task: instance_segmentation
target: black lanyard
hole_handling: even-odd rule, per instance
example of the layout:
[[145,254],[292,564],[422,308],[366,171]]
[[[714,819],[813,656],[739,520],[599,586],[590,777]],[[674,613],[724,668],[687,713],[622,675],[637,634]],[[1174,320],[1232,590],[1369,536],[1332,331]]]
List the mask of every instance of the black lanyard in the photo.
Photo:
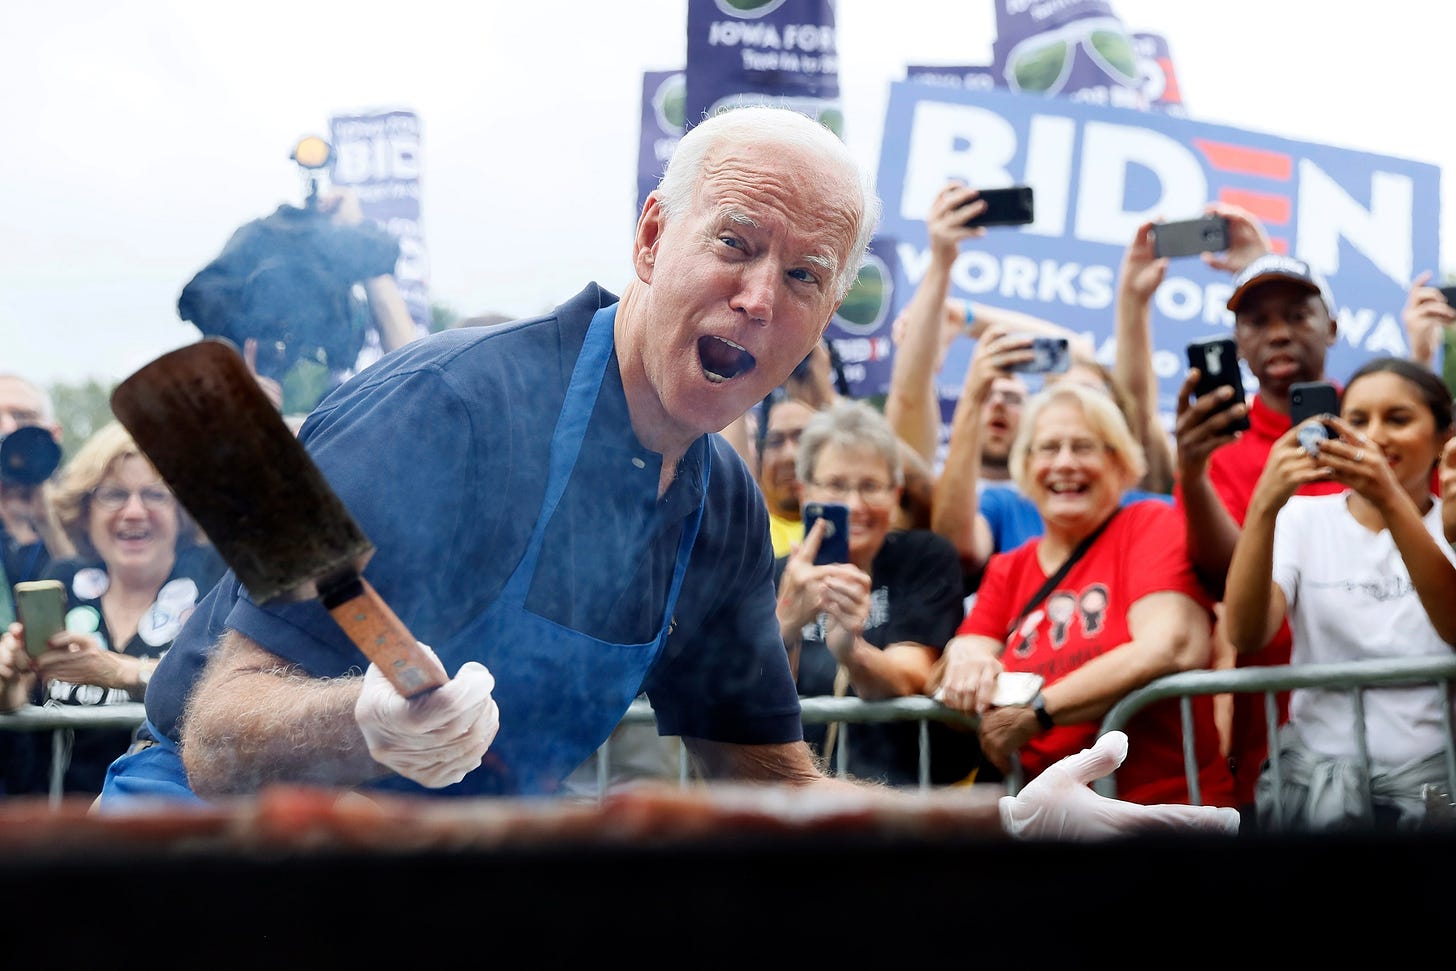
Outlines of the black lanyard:
[[1008,627],[1006,637],[1008,643],[1031,611],[1046,598],[1065,577],[1072,567],[1087,551],[1120,511],[1120,506],[1077,545],[1057,570],[1032,595]]

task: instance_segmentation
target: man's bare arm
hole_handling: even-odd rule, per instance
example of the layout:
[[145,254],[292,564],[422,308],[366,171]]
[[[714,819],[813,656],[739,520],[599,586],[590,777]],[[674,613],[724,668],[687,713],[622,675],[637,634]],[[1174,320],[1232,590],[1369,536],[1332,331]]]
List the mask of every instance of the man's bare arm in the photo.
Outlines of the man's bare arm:
[[683,741],[696,766],[706,779],[718,781],[766,782],[801,785],[819,781],[825,777],[805,742],[756,745],[734,744],[684,736]]
[[1179,484],[1181,489],[1188,555],[1206,589],[1217,599],[1221,598],[1228,569],[1239,534],[1239,525],[1224,505],[1209,476],[1209,459],[1215,449],[1233,441],[1236,433],[1228,427],[1236,418],[1247,416],[1248,407],[1243,401],[1220,410],[1233,394],[1227,386],[1191,402],[1198,375],[1197,369],[1190,369],[1178,393],[1175,426]]
[[235,631],[228,631],[219,643],[195,689],[183,717],[180,751],[192,789],[202,797],[251,793],[272,782],[350,787],[382,775],[384,770],[370,756],[353,714],[363,681],[362,676],[327,679],[313,677]]
[[[1002,836],[1003,830],[999,798],[1004,789],[993,786],[952,787],[931,791],[897,789],[876,783],[830,776],[816,763],[810,749],[802,742],[779,745],[738,745],[691,738],[683,738],[697,765],[711,779],[728,782],[785,784],[802,787],[795,795],[793,806],[802,809],[813,807],[886,813],[886,819],[893,819],[897,809],[909,813],[905,818],[922,822],[932,810],[939,810],[938,825],[954,826],[962,835]],[[822,803],[808,797],[811,792],[828,797]]]
[[939,442],[940,415],[935,376],[940,366],[940,335],[949,283],[949,265],[933,260],[921,283],[892,329],[897,337],[890,382],[885,402],[884,412],[896,434],[926,460],[933,462]]
[[1133,399],[1137,412],[1133,431],[1143,445],[1147,462],[1147,471],[1140,486],[1151,491],[1167,493],[1172,491],[1175,472],[1175,460],[1171,437],[1159,421],[1157,404],[1158,380],[1153,367],[1153,343],[1151,331],[1151,300],[1165,276],[1168,258],[1156,258],[1152,240],[1153,222],[1143,222],[1124,253],[1120,269],[1115,308],[1115,359],[1113,374]]
[[[896,433],[928,461],[934,462],[940,435],[940,411],[935,379],[945,350],[943,339],[951,272],[963,242],[985,237],[986,228],[964,226],[967,219],[984,211],[986,204],[977,198],[975,191],[957,181],[950,181],[937,193],[926,219],[930,259],[924,275],[892,330],[896,345],[889,388],[884,411]],[[963,305],[955,308],[963,314]]]
[[382,349],[385,353],[399,348],[415,339],[417,333],[414,321],[394,277],[387,274],[366,280],[363,284],[371,316],[379,333]]

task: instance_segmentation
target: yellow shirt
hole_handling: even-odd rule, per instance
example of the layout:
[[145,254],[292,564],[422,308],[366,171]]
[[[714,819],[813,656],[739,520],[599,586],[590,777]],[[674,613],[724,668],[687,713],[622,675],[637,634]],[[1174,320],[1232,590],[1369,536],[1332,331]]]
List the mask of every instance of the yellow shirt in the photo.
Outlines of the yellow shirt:
[[785,518],[769,512],[770,534],[775,558],[780,558],[789,555],[792,545],[802,541],[804,533],[802,520]]

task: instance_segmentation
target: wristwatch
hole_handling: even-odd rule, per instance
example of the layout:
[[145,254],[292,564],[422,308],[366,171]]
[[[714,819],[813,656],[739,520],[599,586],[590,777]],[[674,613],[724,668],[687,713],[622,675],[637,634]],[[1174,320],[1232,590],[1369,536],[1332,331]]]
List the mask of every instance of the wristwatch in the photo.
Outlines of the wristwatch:
[[1042,731],[1050,730],[1055,724],[1051,714],[1046,710],[1044,696],[1040,691],[1031,702],[1031,708]]
[[148,686],[152,674],[155,668],[155,664],[151,663],[145,658],[139,659],[138,683],[142,691],[145,692]]

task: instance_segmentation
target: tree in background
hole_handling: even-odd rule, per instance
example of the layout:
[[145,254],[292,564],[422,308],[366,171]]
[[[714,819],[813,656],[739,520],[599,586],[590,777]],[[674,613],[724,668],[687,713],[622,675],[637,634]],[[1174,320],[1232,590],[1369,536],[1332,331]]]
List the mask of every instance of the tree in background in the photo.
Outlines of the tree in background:
[[437,333],[453,327],[459,319],[460,315],[452,308],[446,305],[432,302],[430,306],[431,319],[430,326],[431,333]]
[[62,463],[66,462],[76,450],[98,428],[113,419],[109,398],[115,384],[108,384],[92,379],[80,384],[54,383],[49,388],[57,419],[63,427],[62,450]]

